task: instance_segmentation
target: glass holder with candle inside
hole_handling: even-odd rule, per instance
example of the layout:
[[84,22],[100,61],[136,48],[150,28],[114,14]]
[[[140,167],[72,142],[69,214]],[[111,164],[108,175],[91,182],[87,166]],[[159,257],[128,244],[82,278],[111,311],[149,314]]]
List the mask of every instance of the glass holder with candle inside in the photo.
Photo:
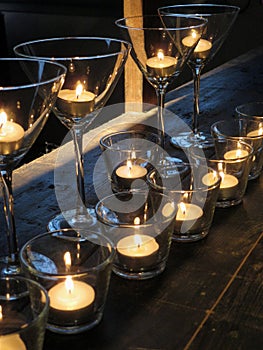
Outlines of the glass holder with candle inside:
[[[162,16],[172,15],[177,16],[181,15],[188,16],[197,16],[207,20],[207,24],[197,45],[191,55],[187,63],[191,70],[193,75],[194,85],[194,96],[192,124],[192,130],[180,133],[170,139],[172,144],[173,145],[180,148],[190,147],[197,142],[204,148],[213,147],[213,141],[210,132],[205,130],[201,130],[199,125],[200,113],[200,105],[199,101],[200,97],[200,83],[201,73],[206,65],[211,61],[220,49],[226,39],[228,34],[236,19],[240,9],[238,6],[233,6],[221,4],[195,3],[191,3],[187,4],[183,4],[163,6],[158,9],[158,13]],[[183,38],[182,43],[185,47],[190,47],[198,34],[194,28],[190,34]]]
[[26,243],[21,250],[20,255],[23,273],[28,277],[39,282],[47,291],[50,301],[50,307],[47,324],[47,328],[55,333],[68,334],[76,334],[95,327],[102,319],[104,308],[106,302],[115,250],[112,242],[103,235],[81,229],[75,230],[71,228],[42,234],[35,237]]
[[[147,178],[149,184],[154,191],[163,193],[173,199],[177,209],[176,215],[174,221],[173,240],[179,242],[192,242],[200,240],[204,238],[208,235],[212,222],[219,191],[219,188],[221,180],[218,172],[207,166],[205,160],[202,162],[197,162],[177,164],[173,162],[167,163],[160,169],[151,171]],[[204,176],[211,176],[211,182],[205,185],[202,180]]]
[[158,275],[164,271],[169,254],[173,229],[175,210],[174,202],[168,197],[160,193],[155,193],[139,189],[130,191],[117,193],[106,197],[99,201],[96,207],[96,213],[98,218],[102,225],[101,229],[114,243],[116,247],[116,254],[113,265],[113,272],[119,276],[127,279],[142,280],[152,278]]
[[61,209],[61,212],[48,223],[48,229],[52,231],[67,227],[85,227],[95,224],[94,207],[86,201],[84,174],[83,136],[87,131],[90,125],[109,99],[119,79],[131,48],[130,43],[120,39],[97,37],[65,37],[63,38],[55,38],[43,39],[24,43],[17,45],[14,49],[16,55],[26,57],[33,57],[51,59],[53,61],[63,63],[67,68],[67,73],[63,87],[58,95],[57,102],[53,110],[55,114],[60,120],[70,131],[73,142],[75,166],[74,168],[77,190],[74,199],[75,203],[73,208],[65,210]]
[[[253,161],[253,153],[254,151],[252,146],[246,142],[235,139],[219,138],[214,138],[214,147],[202,154],[205,158],[198,157],[195,150],[195,158],[197,162],[202,162],[206,161],[209,166],[220,174],[221,180],[216,206],[217,207],[225,208],[240,204],[242,201],[246,191],[249,175]],[[208,174],[201,179],[208,187],[213,179],[213,174]],[[193,146],[192,153],[194,153],[194,148]],[[196,145],[197,149],[198,145]]]
[[0,260],[0,274],[20,274],[20,265],[18,257],[18,249],[19,245],[16,231],[12,175],[14,169],[18,166],[37,138],[44,126],[61,87],[66,73],[66,68],[62,65],[45,60],[14,58],[1,58],[0,61],[0,131],[0,180],[2,185],[4,209],[5,221],[6,225],[1,225],[1,229],[6,231],[7,241],[3,251],[1,252],[3,256]]
[[129,191],[134,187],[139,188],[139,182],[135,180],[140,180],[141,187],[145,185],[147,173],[152,169],[157,162],[159,157],[158,146],[160,140],[157,134],[154,134],[145,130],[130,130],[128,131],[121,131],[105,135],[100,140],[100,145],[105,163],[108,173],[109,180],[111,184],[112,191],[116,193],[124,191]]
[[[206,25],[206,19],[202,19],[194,16],[173,16],[146,15],[142,16],[134,16],[118,19],[115,23],[121,30],[125,38],[132,43],[131,56],[146,79],[155,90],[157,98],[158,114],[157,112],[158,126],[161,145],[165,149],[165,115],[164,107],[166,91],[170,85],[181,73],[186,63],[197,44]],[[182,44],[182,39],[190,34],[193,29],[197,34],[189,47]]]

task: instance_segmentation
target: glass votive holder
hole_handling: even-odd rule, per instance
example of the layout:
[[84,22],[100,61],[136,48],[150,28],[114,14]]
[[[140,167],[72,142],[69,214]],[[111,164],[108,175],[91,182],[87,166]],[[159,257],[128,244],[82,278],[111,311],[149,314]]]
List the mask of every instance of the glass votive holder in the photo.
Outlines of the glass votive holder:
[[6,277],[0,277],[0,350],[42,350],[44,340],[49,304],[49,299],[46,290],[39,284],[33,281],[23,277],[14,276]]
[[100,139],[100,145],[107,169],[109,180],[111,184],[112,190],[115,193],[129,190],[133,188],[139,188],[145,185],[146,177],[147,173],[153,168],[153,165],[156,161],[158,154],[159,135],[146,131],[141,131],[131,130],[129,131],[122,131],[106,135]]
[[173,227],[175,211],[175,207],[173,201],[168,197],[160,193],[152,193],[148,191],[138,190],[132,190],[128,192],[122,192],[108,196],[98,202],[96,208],[96,212],[98,219],[102,224],[102,228],[114,243],[116,248],[116,254],[113,266],[113,272],[123,278],[139,280],[152,278],[160,274],[165,268],[170,249]]
[[[170,164],[166,163],[162,169],[156,170],[152,170],[149,174],[148,181],[152,189],[159,192],[164,193],[175,201],[177,208],[173,233],[173,240],[179,242],[192,242],[200,240],[208,235],[212,222],[218,195],[221,178],[218,173],[209,167],[195,163],[181,163],[181,164],[170,162]],[[206,177],[210,179],[209,183],[205,181]]]
[[75,334],[92,328],[101,321],[107,296],[115,250],[111,241],[102,235],[96,233],[92,233],[82,229],[70,229],[50,232],[39,235],[28,241],[22,248],[20,252],[21,263],[24,274],[32,279],[37,281],[47,290],[50,301],[50,307],[47,324],[47,329],[57,333],[66,334]]
[[[253,157],[253,147],[246,142],[228,138],[219,138],[214,140],[214,146],[204,152],[208,166],[218,172],[221,178],[220,187],[216,207],[224,208],[239,204],[242,202],[246,190]],[[194,151],[196,160],[201,162],[205,161],[200,157],[196,156],[198,152]],[[210,174],[206,179],[206,183],[209,183],[210,179]]]
[[263,101],[254,101],[256,102],[251,102],[239,105],[240,106],[236,106],[235,111],[235,116],[239,118],[256,118],[254,119],[261,118],[262,118],[263,121]]
[[211,133],[214,138],[228,138],[236,140],[241,141],[241,140],[249,144],[253,147],[253,154],[251,168],[249,174],[248,180],[252,180],[258,178],[262,170],[263,164],[263,122],[258,119],[242,118],[235,118],[230,120],[221,120],[214,123],[211,127]]

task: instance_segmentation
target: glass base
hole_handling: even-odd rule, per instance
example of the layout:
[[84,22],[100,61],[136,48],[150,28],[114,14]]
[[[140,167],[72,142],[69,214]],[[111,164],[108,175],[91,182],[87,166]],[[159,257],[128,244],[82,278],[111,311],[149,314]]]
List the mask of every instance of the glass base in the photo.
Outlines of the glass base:
[[78,334],[91,329],[98,325],[102,319],[103,313],[101,312],[96,315],[96,318],[89,323],[85,324],[86,323],[74,326],[62,326],[49,323],[47,323],[47,327],[46,328],[50,331],[54,333],[63,334],[73,335],[74,334]]
[[204,230],[198,233],[181,234],[173,234],[172,239],[175,242],[184,243],[195,242],[203,239],[207,236],[209,231],[208,230]]
[[170,139],[170,142],[174,147],[179,148],[189,148],[194,145],[197,146],[197,145],[201,148],[205,149],[214,147],[214,143],[211,134],[202,132],[197,132],[199,133],[195,134],[191,132],[182,132],[175,136]]
[[61,213],[56,216],[48,223],[47,228],[50,232],[67,228],[83,228],[87,229],[89,227],[95,226],[95,225],[97,221],[96,217],[95,210],[94,208],[87,208],[87,213],[83,214],[76,215],[76,211],[75,209],[67,211]]
[[17,262],[10,262],[10,260],[8,256],[3,256],[5,257],[0,257],[0,276],[14,276],[21,275],[21,267],[19,263]]
[[153,278],[157,276],[163,272],[166,266],[166,262],[163,262],[154,268],[154,269],[146,271],[135,272],[127,270],[121,268],[116,265],[113,265],[112,271],[118,276],[126,279],[133,280],[144,280]]

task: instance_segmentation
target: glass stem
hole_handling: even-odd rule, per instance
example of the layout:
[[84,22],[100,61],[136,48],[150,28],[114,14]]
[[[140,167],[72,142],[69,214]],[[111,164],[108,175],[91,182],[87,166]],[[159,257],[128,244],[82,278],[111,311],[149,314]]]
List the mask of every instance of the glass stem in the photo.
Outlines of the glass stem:
[[3,185],[4,211],[7,229],[7,238],[8,250],[7,265],[5,273],[10,274],[14,274],[19,273],[20,269],[19,259],[18,254],[18,247],[16,229],[14,215],[14,203],[12,187],[12,170],[8,170],[4,171],[1,171],[1,178]]
[[193,71],[194,85],[194,107],[193,112],[192,127],[192,131],[195,133],[193,134],[197,134],[199,130],[199,103],[200,87],[200,83],[201,67],[195,67],[191,70]]
[[84,173],[84,163],[82,151],[83,136],[82,127],[81,125],[72,125],[74,126],[70,129],[72,134],[74,146],[75,154],[75,165],[76,173],[77,187],[78,193],[76,207],[76,214],[77,216],[86,214],[85,213],[85,207],[86,203],[85,194]]
[[158,126],[158,131],[160,138],[161,142],[161,146],[164,150],[165,146],[165,132],[164,119],[164,115],[163,113],[164,109],[165,93],[166,93],[165,89],[159,89],[156,89],[157,100],[158,110],[158,123],[157,128]]

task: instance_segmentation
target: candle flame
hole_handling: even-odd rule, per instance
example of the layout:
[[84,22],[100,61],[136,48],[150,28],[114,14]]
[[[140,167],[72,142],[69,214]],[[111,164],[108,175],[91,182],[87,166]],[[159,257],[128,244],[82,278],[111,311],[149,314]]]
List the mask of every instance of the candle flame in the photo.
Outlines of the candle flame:
[[139,225],[140,223],[140,218],[139,217],[135,217],[134,221],[134,225]]
[[6,112],[2,111],[0,113],[0,129],[1,129],[3,125],[7,122],[7,116]]
[[3,318],[2,307],[0,304],[0,322]]
[[163,60],[164,58],[164,54],[162,50],[159,50],[157,54],[157,56],[159,60]]
[[66,268],[69,269],[71,266],[71,256],[70,252],[66,252],[64,255],[64,260]]
[[183,215],[185,216],[186,212],[186,206],[184,202],[180,202],[179,205],[179,207]]
[[141,244],[142,244],[142,240],[140,235],[139,234],[135,234],[134,237],[134,242],[137,247],[140,248]]
[[194,39],[198,36],[197,35],[196,31],[193,30],[191,34]]
[[65,282],[65,286],[68,293],[71,294],[73,292],[74,288],[74,283],[72,279],[72,277],[68,276],[67,275]]
[[259,129],[258,134],[261,135],[263,134],[263,127],[261,123],[260,122],[260,126]]
[[76,89],[76,98],[78,99],[83,92],[83,85],[80,83],[78,83]]

